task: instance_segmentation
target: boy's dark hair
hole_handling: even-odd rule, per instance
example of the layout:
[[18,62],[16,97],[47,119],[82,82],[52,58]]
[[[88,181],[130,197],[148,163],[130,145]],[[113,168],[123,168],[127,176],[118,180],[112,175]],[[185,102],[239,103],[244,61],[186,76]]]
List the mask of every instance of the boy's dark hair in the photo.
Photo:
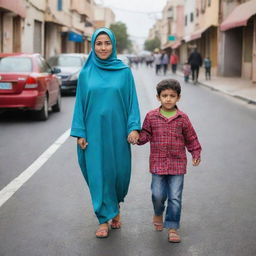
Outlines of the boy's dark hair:
[[157,89],[157,95],[160,96],[160,95],[163,90],[170,89],[174,90],[178,95],[179,96],[181,92],[181,88],[180,84],[177,80],[173,79],[167,79],[163,80],[157,84],[156,91]]

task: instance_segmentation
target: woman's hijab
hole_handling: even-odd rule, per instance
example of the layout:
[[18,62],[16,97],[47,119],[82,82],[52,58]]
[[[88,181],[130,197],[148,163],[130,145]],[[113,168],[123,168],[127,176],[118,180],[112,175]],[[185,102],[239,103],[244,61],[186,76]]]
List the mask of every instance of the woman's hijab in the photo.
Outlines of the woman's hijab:
[[[94,33],[92,37],[92,49],[86,62],[83,68],[84,69],[88,67],[89,66],[94,65],[101,69],[110,70],[117,70],[121,69],[128,68],[128,66],[124,64],[121,60],[117,59],[116,42],[115,36],[113,32],[110,29],[106,28],[98,28]],[[95,42],[98,36],[103,33],[104,33],[108,35],[112,43],[112,54],[106,59],[105,60],[101,59],[96,55],[95,50]]]

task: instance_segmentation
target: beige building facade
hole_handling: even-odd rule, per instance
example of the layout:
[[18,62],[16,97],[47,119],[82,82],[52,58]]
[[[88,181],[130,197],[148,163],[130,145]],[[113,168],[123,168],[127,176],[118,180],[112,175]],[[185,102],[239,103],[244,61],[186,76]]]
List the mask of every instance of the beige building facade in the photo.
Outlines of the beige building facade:
[[0,0],[0,52],[25,52],[29,53],[36,52],[40,53],[47,58],[53,55],[61,53],[89,53],[91,46],[91,37],[96,28],[95,24],[104,19],[104,26],[109,27],[111,23],[115,22],[115,15],[111,9],[102,7],[98,13],[93,0]]
[[111,24],[115,23],[115,15],[112,9],[104,7],[100,5],[95,4],[94,9],[94,24],[96,29],[101,27],[105,27],[109,28]]

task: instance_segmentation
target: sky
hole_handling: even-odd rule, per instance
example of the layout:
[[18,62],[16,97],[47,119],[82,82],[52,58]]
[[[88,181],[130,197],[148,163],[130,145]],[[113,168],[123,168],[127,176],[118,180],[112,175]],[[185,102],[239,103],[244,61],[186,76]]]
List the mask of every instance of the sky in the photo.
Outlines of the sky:
[[120,21],[126,24],[128,29],[128,33],[130,37],[130,39],[136,41],[140,45],[141,49],[148,35],[149,30],[154,24],[157,19],[161,17],[161,13],[167,1],[168,0],[95,0],[96,3],[101,4],[106,7],[110,7],[116,15],[116,21]]

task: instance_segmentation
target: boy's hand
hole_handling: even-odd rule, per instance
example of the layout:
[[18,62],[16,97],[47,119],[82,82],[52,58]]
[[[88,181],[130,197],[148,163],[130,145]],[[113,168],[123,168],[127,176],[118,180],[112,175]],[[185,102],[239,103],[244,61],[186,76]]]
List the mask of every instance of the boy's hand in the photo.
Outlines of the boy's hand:
[[200,164],[201,160],[200,158],[198,159],[192,159],[192,162],[193,166],[198,166]]
[[130,134],[129,134],[127,139],[129,143],[134,144],[132,145],[137,144],[139,137],[139,135],[138,131],[134,130],[135,131],[131,131]]
[[83,150],[87,147],[88,143],[85,139],[86,138],[78,138],[77,140],[77,144],[79,144],[80,148]]

